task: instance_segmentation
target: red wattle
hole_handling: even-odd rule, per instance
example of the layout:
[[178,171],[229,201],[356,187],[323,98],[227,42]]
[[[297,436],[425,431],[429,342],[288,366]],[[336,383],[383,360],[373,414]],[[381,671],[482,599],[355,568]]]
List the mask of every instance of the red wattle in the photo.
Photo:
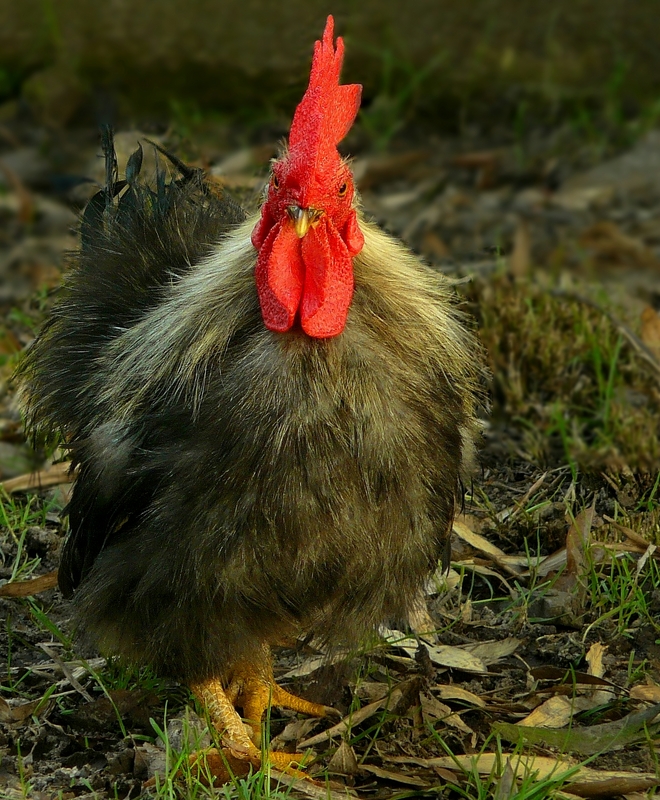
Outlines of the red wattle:
[[305,281],[300,312],[300,319],[303,330],[309,335],[316,338],[327,338],[340,334],[344,329],[353,294],[354,284],[351,254],[334,225],[325,215],[316,227],[310,230],[302,241],[302,257],[305,267]]
[[364,236],[359,226],[356,210],[352,209],[349,214],[343,230],[342,238],[351,256],[357,255],[362,249],[364,245]]
[[279,222],[271,228],[260,248],[255,271],[255,278],[263,317],[266,327],[273,331],[284,332],[292,327],[300,304],[305,273],[300,251],[300,242],[292,225],[287,220]]
[[256,249],[260,251],[275,222],[273,218],[268,204],[265,203],[258,221],[253,230],[251,236],[251,242]]
[[291,221],[286,218],[276,223],[266,233],[266,224],[260,224],[253,230],[252,239],[256,247],[259,243],[259,253],[255,270],[255,279],[264,322],[268,329],[279,332],[286,332],[292,327],[299,311],[301,327],[308,335],[317,338],[328,338],[343,332],[352,298],[354,286],[352,259],[362,248],[364,241],[355,212],[351,212],[342,236],[326,214],[300,240]]

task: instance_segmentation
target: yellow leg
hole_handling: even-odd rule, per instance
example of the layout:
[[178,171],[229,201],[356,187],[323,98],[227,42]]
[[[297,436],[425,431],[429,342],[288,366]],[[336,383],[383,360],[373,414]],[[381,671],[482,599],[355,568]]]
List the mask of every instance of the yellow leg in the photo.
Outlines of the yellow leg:
[[291,694],[277,685],[274,680],[269,649],[264,647],[262,659],[248,662],[239,662],[234,669],[229,689],[233,703],[243,709],[243,717],[253,729],[254,733],[253,739],[258,743],[263,715],[270,705],[288,709],[311,716],[322,717],[336,713],[334,709],[320,704],[310,702]]
[[205,682],[190,686],[193,692],[208,710],[212,724],[221,736],[224,744],[238,754],[251,754],[258,751],[248,735],[245,727],[223,687],[220,679],[211,679]]

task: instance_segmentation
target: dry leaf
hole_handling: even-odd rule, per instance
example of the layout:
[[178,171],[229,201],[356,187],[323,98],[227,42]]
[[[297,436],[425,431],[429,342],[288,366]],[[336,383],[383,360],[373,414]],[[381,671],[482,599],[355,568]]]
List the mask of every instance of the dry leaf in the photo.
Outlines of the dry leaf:
[[515,501],[515,507],[505,509],[496,515],[498,520],[502,522],[508,519],[512,519],[523,510],[530,499],[538,490],[542,485],[548,473],[546,471],[532,484],[521,498]]
[[[512,598],[517,599],[518,593],[509,583],[504,576],[494,570],[477,563],[473,560],[456,561],[456,566],[460,566],[473,572],[476,574],[497,579],[505,586]],[[498,560],[498,564],[509,571],[505,564]],[[520,573],[516,570],[512,570],[517,577]],[[469,619],[465,619],[464,622],[469,622]]]
[[593,504],[592,507],[582,510],[571,524],[567,536],[567,573],[579,580],[584,576],[586,568],[586,547],[589,541],[591,529],[593,521],[594,509]]
[[457,773],[446,768],[434,766],[433,769],[436,774],[444,781],[455,785],[458,784],[458,778]]
[[493,544],[486,538],[470,529],[464,522],[456,519],[453,524],[452,530],[456,535],[475,549],[495,559],[498,559],[506,556],[505,552]]
[[380,633],[387,643],[391,645],[402,649],[412,657],[414,658],[418,648],[418,643],[417,639],[410,636],[401,631],[394,629],[390,629],[383,626],[380,629]]
[[659,726],[652,723],[660,713],[660,704],[629,714],[618,720],[586,727],[574,728],[567,730],[555,730],[537,727],[521,727],[507,722],[497,722],[493,724],[493,729],[501,734],[503,738],[521,745],[532,745],[556,748],[563,752],[572,752],[587,756],[623,749],[647,736],[649,730],[653,733]]
[[371,765],[362,764],[361,770],[372,774],[379,778],[402,784],[421,788],[425,788],[429,786],[427,782],[419,778],[387,770]]
[[604,520],[606,521],[615,528],[622,533],[635,544],[644,550],[648,547],[648,541],[642,536],[631,528],[621,525],[610,517],[604,514]]
[[283,749],[284,745],[290,742],[297,742],[306,737],[321,721],[319,718],[303,718],[301,719],[295,719],[288,723],[282,731],[275,737],[271,741],[271,748],[274,750]]
[[[563,759],[540,756],[529,756],[512,753],[507,758],[517,778],[524,778],[531,775],[538,781],[559,777],[571,770],[571,774],[566,787],[573,794],[585,797],[605,797],[652,788],[660,784],[660,777],[650,773],[635,773],[627,771],[604,771],[576,765],[574,761]],[[388,760],[394,763],[409,763],[430,768],[456,769],[461,768],[467,773],[477,773],[481,775],[497,775],[502,767],[502,763],[507,754],[493,753],[483,753],[476,755],[460,755],[427,759],[400,757],[392,757]]]
[[7,702],[4,698],[0,697],[0,722],[11,724],[21,724],[31,719],[33,715],[41,716],[50,708],[52,704],[48,702],[43,703],[41,699],[12,705]]
[[555,582],[554,590],[558,592],[567,592],[572,595],[570,605],[564,612],[568,615],[574,614],[578,617],[582,614],[587,591],[586,576],[589,568],[587,556],[587,551],[594,514],[594,504],[589,508],[583,509],[570,524],[566,540],[566,569]]
[[[586,659],[589,666],[588,671],[589,674],[599,678],[603,678],[605,673],[605,667],[603,661],[603,657],[607,651],[607,647],[596,641],[590,648],[586,656]],[[593,708],[604,705],[612,701],[615,697],[615,692],[610,689],[595,689],[590,694],[591,707]]]
[[344,740],[343,740],[331,759],[328,765],[328,771],[332,773],[350,776],[358,774],[359,768],[358,763],[353,748]]
[[660,784],[660,778],[653,776],[642,776],[631,773],[623,775],[616,775],[611,777],[601,776],[592,776],[587,780],[576,781],[570,784],[572,793],[581,797],[601,797],[608,798],[635,792],[642,792]]
[[476,656],[487,665],[493,664],[513,654],[518,648],[523,641],[512,636],[505,639],[483,642],[477,644],[465,645],[466,649]]
[[462,719],[459,714],[455,713],[446,705],[430,695],[423,693],[420,696],[422,712],[425,722],[430,723],[437,721],[441,721],[445,724],[455,728],[466,734],[472,735],[474,732]]
[[518,726],[535,728],[538,727],[553,728],[557,729],[565,727],[571,720],[576,711],[584,710],[582,707],[576,708],[576,701],[583,698],[570,699],[560,695],[555,695],[547,700],[531,712],[528,716],[516,723]]
[[355,693],[360,700],[369,703],[375,702],[385,697],[390,689],[389,688],[388,684],[382,682],[368,681],[362,681],[356,686]]
[[[487,672],[486,663],[477,655],[469,651],[474,646],[459,646],[435,645],[424,642],[430,658],[432,662],[441,666],[449,667],[471,672],[482,673]],[[399,631],[385,628],[381,628],[381,633],[389,644],[401,648],[407,653],[414,658],[418,648],[417,640]]]
[[312,747],[316,745],[338,736],[342,736],[356,726],[377,713],[383,708],[392,709],[396,707],[403,697],[403,690],[400,685],[392,690],[387,696],[375,702],[370,704],[347,716],[338,723],[330,728],[314,736],[299,743],[301,749]]
[[445,594],[450,592],[460,585],[461,581],[461,577],[457,571],[452,568],[445,570],[443,566],[439,566],[435,573],[428,580],[425,589],[427,595]]
[[464,513],[456,515],[454,522],[459,522],[466,526],[470,531],[478,533],[483,529],[485,520],[465,511]]
[[657,545],[653,544],[649,544],[645,551],[637,562],[634,580],[637,584],[640,575],[644,567],[649,559],[654,556],[655,552],[657,549]]
[[514,794],[515,773],[511,764],[510,759],[507,759],[503,772],[496,784],[493,796],[493,800],[509,800]]
[[346,798],[357,798],[357,794],[348,787],[341,786],[339,791],[331,788],[338,785],[331,782],[329,784],[318,784],[311,780],[306,776],[302,777],[282,772],[276,769],[271,767],[270,771],[272,788],[277,789],[283,786],[294,787],[297,792],[314,800],[346,800]]
[[459,520],[455,520],[453,524],[452,530],[454,534],[471,547],[487,556],[506,572],[515,577],[519,576],[520,570],[509,565],[506,554],[499,548],[494,545],[485,537],[471,530],[469,527]]
[[656,704],[660,703],[660,686],[654,683],[647,685],[638,685],[631,688],[630,693],[631,699],[639,700],[650,703]]
[[619,688],[615,684],[606,679],[571,669],[557,667],[550,665],[543,665],[543,666],[531,668],[529,671],[531,676],[537,680],[555,680],[560,683],[571,684],[583,684],[601,686],[607,686],[615,689]]
[[438,665],[475,673],[483,673],[487,672],[487,664],[479,655],[469,652],[468,647],[464,647],[441,646],[428,646],[427,648],[431,661]]
[[642,341],[652,352],[656,359],[660,360],[660,317],[652,307],[648,306],[642,310],[641,319],[641,331],[640,336]]
[[[544,577],[553,572],[557,572],[565,566],[567,561],[567,552],[565,547],[564,547],[542,559],[535,568],[536,574],[540,577]],[[528,573],[523,573],[523,577],[529,575],[529,571]]]
[[305,658],[301,664],[282,675],[278,680],[306,677],[321,668],[330,665],[344,661],[349,654],[349,651],[338,650],[329,655],[316,655]]
[[604,672],[603,657],[607,650],[607,647],[596,641],[590,648],[586,656],[586,660],[588,664],[588,674],[598,677],[604,677]]
[[423,590],[419,590],[410,608],[408,616],[408,623],[412,631],[419,635],[423,635],[433,643],[438,640],[435,634],[437,627],[429,612],[426,599],[426,594]]
[[477,695],[454,684],[444,684],[442,685],[435,685],[431,687],[434,692],[438,692],[443,700],[459,700],[468,704],[481,708],[487,707],[485,700]]

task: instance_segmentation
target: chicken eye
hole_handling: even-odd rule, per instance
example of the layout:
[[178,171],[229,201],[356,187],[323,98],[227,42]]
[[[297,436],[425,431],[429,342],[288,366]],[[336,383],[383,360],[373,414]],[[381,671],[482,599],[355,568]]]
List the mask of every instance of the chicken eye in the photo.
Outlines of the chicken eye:
[[272,179],[272,184],[275,189],[279,189],[279,180],[277,176],[273,174]]
[[339,188],[338,193],[339,197],[343,197],[346,195],[348,187],[347,183],[343,183]]

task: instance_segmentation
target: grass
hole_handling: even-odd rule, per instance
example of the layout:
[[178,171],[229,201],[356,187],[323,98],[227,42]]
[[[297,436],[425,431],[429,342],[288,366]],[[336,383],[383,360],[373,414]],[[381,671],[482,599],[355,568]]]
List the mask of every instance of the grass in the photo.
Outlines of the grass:
[[[277,783],[273,785],[269,766],[259,770],[250,770],[246,776],[232,775],[230,782],[214,788],[212,774],[205,758],[206,740],[209,734],[215,739],[215,733],[209,723],[203,729],[191,723],[189,717],[184,715],[180,749],[175,747],[170,740],[166,712],[162,727],[155,719],[150,720],[152,727],[164,750],[165,766],[164,774],[155,776],[150,796],[163,800],[179,800],[182,796],[189,800],[201,800],[220,797],[229,800],[283,800],[291,796],[291,787]],[[265,721],[265,741],[269,740],[269,720]],[[197,759],[193,765],[191,758],[194,754]],[[214,741],[214,746],[219,748],[220,744]]]
[[588,593],[590,600],[590,610],[595,619],[585,630],[584,637],[594,628],[609,620],[613,623],[617,636],[634,636],[642,624],[648,626],[660,636],[660,625],[657,620],[657,611],[652,596],[660,590],[660,569],[656,560],[650,557],[642,566],[642,562],[628,553],[613,553],[607,562],[597,565],[592,558],[587,577],[589,582]]
[[[547,776],[539,777],[538,770],[519,768],[518,759],[523,763],[526,753],[521,745],[517,745],[512,752],[504,750],[500,734],[492,734],[472,759],[472,767],[468,770],[461,761],[455,760],[455,770],[463,777],[463,781],[449,784],[458,797],[469,800],[543,800],[556,797],[578,770],[580,765],[565,768],[558,760],[556,770]],[[487,773],[479,768],[479,759],[495,754],[492,768]],[[451,759],[455,757],[441,737],[436,734],[437,743]],[[511,765],[516,765],[515,772]]]
[[[657,420],[660,410],[656,383],[648,370],[642,368],[637,356],[607,316],[591,306],[524,281],[513,283],[509,277],[499,275],[487,284],[475,285],[474,298],[478,304],[481,334],[490,356],[494,380],[494,417],[507,420],[514,433],[511,449],[531,462],[553,466],[568,464],[575,481],[579,469],[619,471],[629,469],[647,472],[660,469],[660,443]],[[631,393],[640,401],[633,405],[626,399]]]
[[[574,576],[575,582],[582,584],[583,599],[576,622],[583,627],[582,641],[591,640],[602,629],[607,637],[635,639],[642,627],[648,630],[660,641],[657,597],[660,592],[660,565],[650,552],[642,558],[638,552],[618,549],[627,542],[627,538],[605,524],[592,530],[586,548],[583,573]],[[538,577],[534,566],[543,552],[548,553],[547,521],[541,525],[534,513],[544,508],[551,509],[558,490],[551,491],[549,497],[531,495],[514,519],[501,521],[494,502],[482,487],[474,499],[488,524],[483,532],[493,539],[494,534],[524,550],[530,565],[529,577],[522,579],[509,578],[517,593],[513,598],[506,595],[486,577],[474,575],[471,592],[474,605],[497,606],[507,616],[508,624],[520,626],[557,621],[537,616],[544,597],[555,590],[555,584],[563,572],[552,573],[546,578]],[[616,521],[653,545],[660,532],[660,515],[657,498],[660,478],[659,472],[638,483],[638,496],[635,507],[627,511],[614,503]],[[565,500],[567,514],[574,523],[577,510]],[[563,520],[564,538],[570,521]]]
[[41,564],[41,558],[37,556],[30,556],[26,549],[26,538],[31,528],[46,527],[49,515],[61,510],[56,501],[42,502],[35,495],[24,498],[12,497],[0,488],[0,528],[2,532],[2,547],[0,547],[0,559],[6,568],[11,563],[9,581],[22,580],[31,577]]
[[154,673],[148,666],[138,667],[127,664],[116,658],[110,658],[106,662],[102,675],[104,687],[108,690],[150,691],[159,694],[165,695],[168,687],[165,681]]
[[[271,798],[277,800],[296,795],[290,786],[278,786],[270,777],[268,769],[256,770],[212,791],[190,765],[189,755],[199,749],[204,730],[192,726],[184,716],[184,733],[178,751],[169,740],[168,727],[173,696],[171,688],[147,669],[132,670],[113,659],[100,671],[90,669],[86,687],[95,697],[100,692],[112,700],[118,690],[136,691],[149,690],[159,695],[166,709],[163,717],[152,717],[150,733],[136,735],[116,704],[115,711],[121,736],[137,745],[161,741],[166,765],[148,795],[159,799],[223,797],[232,800]],[[603,628],[609,636],[628,638],[642,625],[656,629],[651,597],[660,589],[660,571],[652,558],[639,570],[638,561],[627,553],[604,560],[593,558],[588,562],[587,603],[589,627],[583,633],[591,639]],[[429,793],[472,799],[514,797],[521,800],[555,797],[570,778],[573,770],[558,767],[556,774],[539,777],[531,770],[514,779],[507,765],[507,757],[498,738],[486,738],[482,744],[482,752],[497,752],[502,757],[489,775],[475,769],[458,771],[456,784],[438,783]],[[414,743],[411,721],[383,708],[376,716],[346,733],[346,740],[358,756],[358,764],[371,763],[392,748],[396,751],[404,741]],[[540,581],[532,574],[528,580],[517,582],[518,598],[513,602],[506,596],[503,609],[494,586],[489,590],[489,599],[480,599],[481,577],[474,576],[459,589],[463,602],[471,592],[474,607],[502,609],[496,612],[508,628],[548,621],[534,619],[529,610],[537,598],[553,587],[551,579]],[[17,543],[24,539],[28,524],[45,518],[46,508],[36,501],[5,500],[3,541],[17,547],[13,563],[25,564],[26,552],[19,556]],[[38,598],[21,601],[35,628],[70,652],[70,637],[50,616],[49,609]],[[356,712],[363,706],[356,691],[361,681],[390,679],[392,689],[401,679],[385,671],[377,655],[363,659],[355,681],[351,708]],[[639,497],[639,508],[630,513],[638,516],[656,512],[659,480],[655,479]],[[2,687],[4,697],[35,697],[29,677],[20,681],[14,680]],[[631,653],[625,664],[627,683],[640,681],[650,668]],[[441,724],[429,728],[419,741],[426,752],[437,750],[439,741],[446,748]],[[516,519],[525,526],[525,517],[548,505],[541,492],[530,496]],[[76,694],[55,698],[63,724],[78,703]],[[31,780],[18,755],[17,764],[24,797],[29,797],[32,790]],[[52,686],[41,690],[42,706],[57,694]],[[534,547],[528,544],[528,559],[533,563],[542,540],[540,534]],[[485,497],[481,506],[496,513],[496,503]],[[9,627],[8,668],[10,672],[13,634]],[[635,524],[635,518],[619,514],[620,524]],[[593,711],[607,715],[617,710],[615,706]],[[175,711],[185,703],[187,695],[174,703]],[[594,724],[595,718],[585,717],[582,724]],[[422,795],[403,791],[397,797]],[[333,752],[332,746],[324,758]]]

